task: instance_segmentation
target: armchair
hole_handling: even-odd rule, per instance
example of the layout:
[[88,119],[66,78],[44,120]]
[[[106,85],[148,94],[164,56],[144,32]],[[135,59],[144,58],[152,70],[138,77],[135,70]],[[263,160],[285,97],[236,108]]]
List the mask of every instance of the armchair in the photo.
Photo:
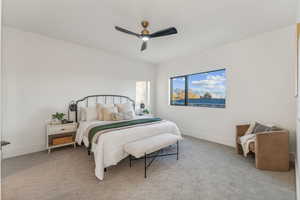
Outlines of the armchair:
[[[289,171],[289,134],[287,130],[280,130],[276,131],[256,133],[256,138],[254,143],[250,143],[249,150],[255,154],[255,160],[256,168],[265,170],[284,171]],[[240,137],[244,135],[250,125],[237,125],[236,128],[236,149],[238,154],[243,154],[243,150],[240,141]]]

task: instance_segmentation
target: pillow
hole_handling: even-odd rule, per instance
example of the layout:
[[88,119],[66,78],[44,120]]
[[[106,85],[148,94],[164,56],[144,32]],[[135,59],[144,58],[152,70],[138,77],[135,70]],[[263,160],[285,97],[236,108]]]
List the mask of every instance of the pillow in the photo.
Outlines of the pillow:
[[254,134],[260,132],[261,132],[269,131],[273,128],[259,123],[257,122],[256,122],[252,132]]
[[116,112],[118,113],[112,113],[112,119],[113,121],[117,121],[124,120],[124,114],[122,113]]
[[134,118],[134,116],[131,110],[130,112],[124,113],[116,112],[118,113],[112,113],[112,120],[116,121],[125,120],[129,120]]
[[98,103],[96,104],[97,114],[97,119],[101,121],[105,120],[103,118],[102,110],[103,108],[114,107],[114,104],[106,104]]
[[118,109],[118,112],[123,113],[132,112],[134,117],[135,115],[135,114],[132,103],[130,102],[125,102],[127,103],[117,104],[116,105]]
[[117,113],[118,111],[117,107],[104,107],[102,108],[102,112],[103,120],[106,121],[113,121],[112,116],[113,113]]
[[131,111],[123,113],[124,117],[125,120],[129,120],[134,118],[135,114],[133,111]]
[[[248,130],[250,131],[249,132],[251,131],[250,135],[251,134],[255,134],[260,132],[264,132],[275,131],[281,130],[281,129],[273,125],[266,125],[256,122],[255,121],[254,126],[250,127],[252,126],[250,125],[249,129],[248,129],[246,133],[248,132]],[[251,128],[253,129],[251,130],[249,130]]]
[[98,116],[98,113],[96,107],[82,107],[80,110],[81,120],[84,121],[88,121],[97,120]]

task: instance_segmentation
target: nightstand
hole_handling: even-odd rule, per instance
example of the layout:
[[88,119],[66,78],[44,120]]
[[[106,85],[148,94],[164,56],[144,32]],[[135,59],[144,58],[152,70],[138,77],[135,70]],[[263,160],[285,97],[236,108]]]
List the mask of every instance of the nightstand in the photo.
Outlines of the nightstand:
[[66,124],[47,124],[46,131],[46,143],[48,151],[49,154],[51,151],[51,149],[69,145],[74,145],[74,149],[76,146],[75,140],[77,128],[77,123],[68,123]]

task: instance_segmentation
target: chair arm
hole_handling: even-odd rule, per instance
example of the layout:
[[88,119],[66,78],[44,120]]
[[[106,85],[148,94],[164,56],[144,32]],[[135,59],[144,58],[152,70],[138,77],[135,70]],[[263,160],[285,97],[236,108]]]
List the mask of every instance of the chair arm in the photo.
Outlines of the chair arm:
[[274,169],[274,165],[276,169],[277,170],[288,170],[289,164],[289,132],[285,130],[280,130],[282,131],[263,132],[259,133],[256,134],[255,148],[256,160],[256,164],[258,168],[270,169]]
[[237,142],[239,137],[244,136],[250,125],[248,124],[244,125],[237,125],[236,128],[236,140]]
[[[265,132],[256,133],[256,146],[260,149],[256,149],[258,150],[271,149],[269,148],[281,149],[277,147],[282,147],[282,145],[290,144],[289,143],[289,132],[285,130],[283,130],[279,131]],[[266,148],[266,145],[270,145],[270,147]]]

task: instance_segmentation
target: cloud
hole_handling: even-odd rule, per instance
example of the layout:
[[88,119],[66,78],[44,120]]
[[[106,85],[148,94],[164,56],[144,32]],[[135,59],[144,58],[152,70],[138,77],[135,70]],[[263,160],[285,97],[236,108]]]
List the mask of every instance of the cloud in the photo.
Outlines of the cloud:
[[220,75],[208,75],[205,77],[199,77],[200,80],[195,80],[191,82],[192,86],[195,86],[191,88],[191,89],[198,92],[202,95],[207,92],[211,93],[214,99],[215,98],[225,98],[225,82],[226,80],[224,76]]
[[199,86],[207,85],[205,86],[209,85],[212,86],[220,84],[223,84],[225,81],[225,77],[218,75],[209,75],[206,77],[207,78],[202,80],[192,81],[193,86],[194,85],[201,85]]
[[179,78],[173,78],[173,81],[184,82],[185,80],[185,78],[181,77]]

